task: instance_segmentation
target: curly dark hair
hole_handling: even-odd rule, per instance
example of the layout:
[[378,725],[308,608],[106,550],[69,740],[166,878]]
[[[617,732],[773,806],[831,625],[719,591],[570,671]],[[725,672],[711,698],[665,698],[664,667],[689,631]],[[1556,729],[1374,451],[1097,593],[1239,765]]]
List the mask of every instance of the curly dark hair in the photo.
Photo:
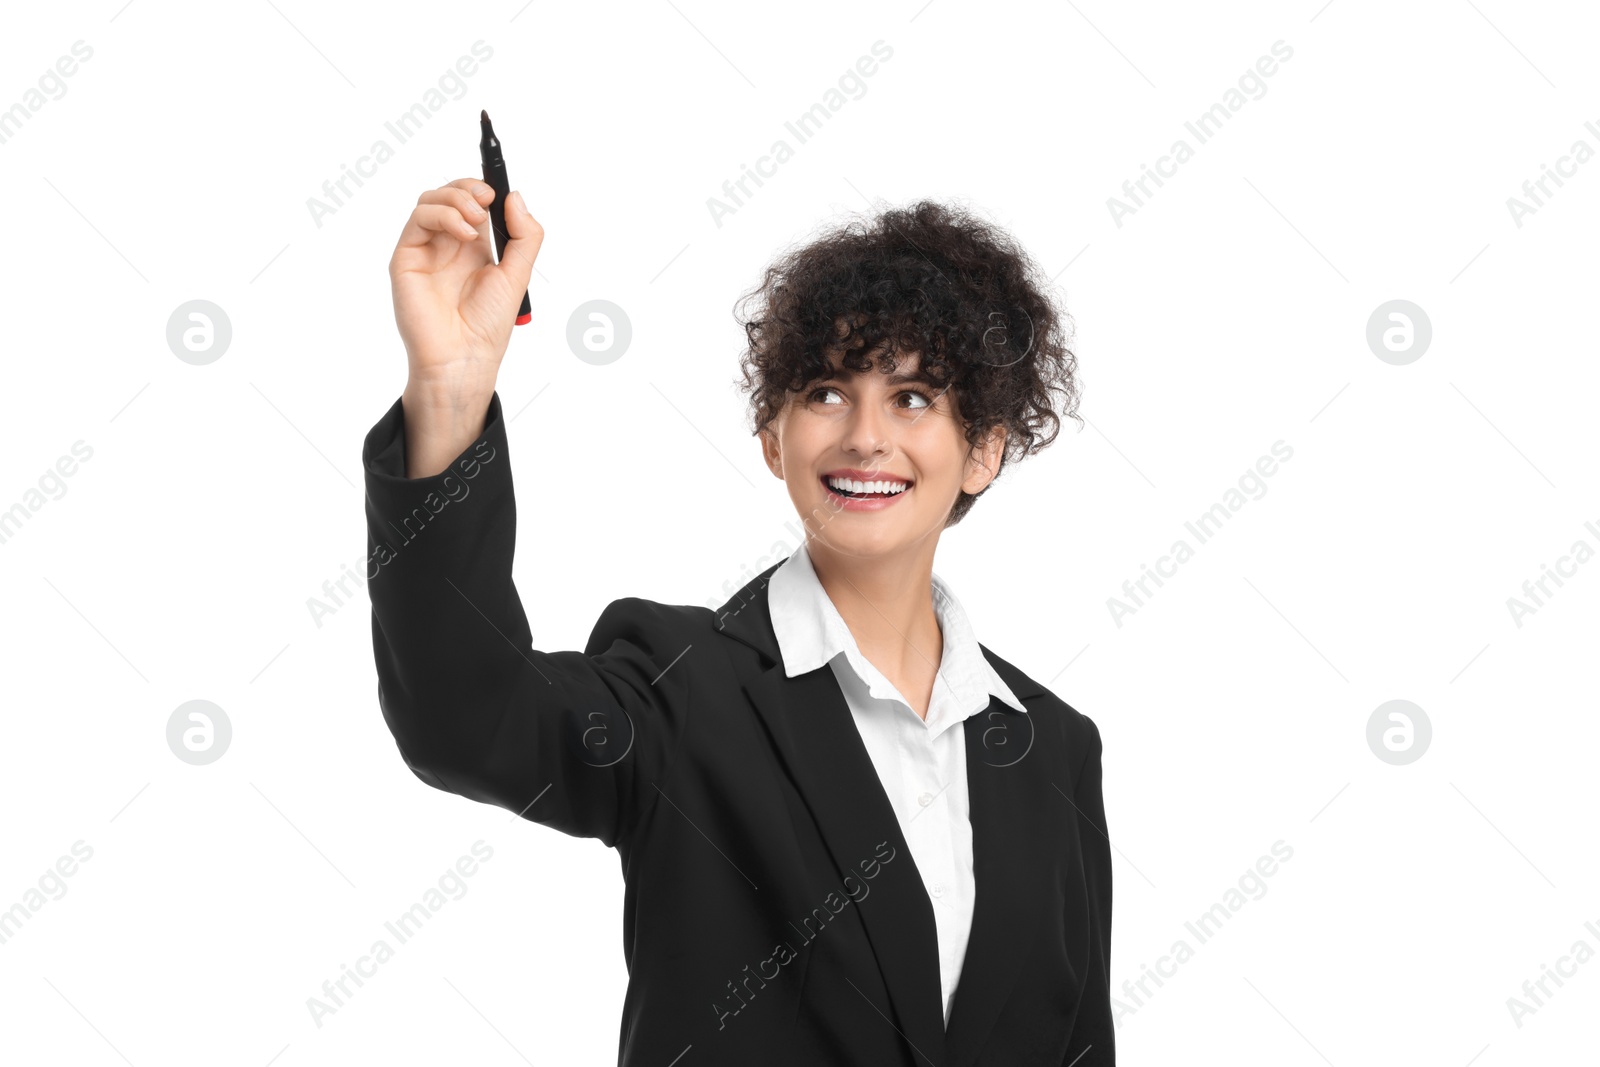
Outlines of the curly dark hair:
[[[899,354],[920,354],[920,371],[936,389],[952,389],[968,442],[977,445],[997,425],[1008,430],[1000,467],[1046,448],[1060,432],[1059,412],[1074,419],[1080,391],[1071,339],[1072,318],[1051,299],[1049,281],[1009,234],[962,208],[925,200],[865,217],[856,216],[804,244],[787,250],[767,268],[760,283],[739,298],[734,311],[748,339],[736,385],[749,396],[752,433],[760,433],[786,408],[792,394],[830,375],[829,351],[838,352],[842,367],[861,374],[874,366],[891,374]],[[945,527],[958,523],[987,488],[977,494],[959,493]]]

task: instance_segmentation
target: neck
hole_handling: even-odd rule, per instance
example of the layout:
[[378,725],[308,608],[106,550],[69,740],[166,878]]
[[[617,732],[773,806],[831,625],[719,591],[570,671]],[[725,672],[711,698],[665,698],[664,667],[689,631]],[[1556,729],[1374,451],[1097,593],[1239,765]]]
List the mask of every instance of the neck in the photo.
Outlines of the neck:
[[942,654],[942,637],[932,599],[931,578],[937,535],[890,556],[861,557],[841,554],[811,537],[805,546],[818,579],[856,641],[863,655],[887,674],[938,667]]

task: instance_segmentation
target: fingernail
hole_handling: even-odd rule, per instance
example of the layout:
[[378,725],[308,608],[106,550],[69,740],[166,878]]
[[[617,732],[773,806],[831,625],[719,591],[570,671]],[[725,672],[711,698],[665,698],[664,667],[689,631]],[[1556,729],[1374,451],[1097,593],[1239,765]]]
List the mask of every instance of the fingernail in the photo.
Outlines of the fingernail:
[[508,199],[514,208],[520,213],[527,213],[527,209],[519,191],[513,191]]

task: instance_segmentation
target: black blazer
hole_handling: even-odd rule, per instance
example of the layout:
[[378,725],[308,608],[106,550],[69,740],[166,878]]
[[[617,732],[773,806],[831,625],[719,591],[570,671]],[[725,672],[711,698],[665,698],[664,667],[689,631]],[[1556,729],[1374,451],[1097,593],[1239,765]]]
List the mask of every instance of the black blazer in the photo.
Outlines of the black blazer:
[[369,588],[380,707],[406,764],[428,785],[505,808],[570,835],[596,838],[618,851],[626,883],[622,932],[629,981],[621,1018],[621,1067],[776,1064],[889,1067],[1093,1067],[1115,1063],[1108,977],[1112,876],[1101,789],[1101,740],[1095,724],[985,647],[988,660],[1029,711],[1022,715],[998,700],[964,722],[974,848],[975,916],[948,1030],[943,1023],[934,911],[831,668],[785,678],[767,604],[768,567],[718,610],[629,598],[612,601],[600,615],[584,651],[536,652],[512,574],[516,527],[512,472],[499,395],[494,394],[482,437],[439,476],[406,480],[402,405],[398,399],[370,431],[364,445]]

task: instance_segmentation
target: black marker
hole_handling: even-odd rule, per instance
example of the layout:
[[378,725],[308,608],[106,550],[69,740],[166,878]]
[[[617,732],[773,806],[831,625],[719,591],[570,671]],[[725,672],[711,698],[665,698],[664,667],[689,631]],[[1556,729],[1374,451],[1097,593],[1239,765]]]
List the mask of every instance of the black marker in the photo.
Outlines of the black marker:
[[[481,130],[480,151],[484,181],[494,189],[495,197],[489,208],[497,262],[502,259],[509,237],[505,220],[505,201],[510,192],[509,182],[500,144],[496,137],[486,111],[481,111]],[[531,322],[531,307],[528,295],[525,290],[515,324],[520,325]]]

